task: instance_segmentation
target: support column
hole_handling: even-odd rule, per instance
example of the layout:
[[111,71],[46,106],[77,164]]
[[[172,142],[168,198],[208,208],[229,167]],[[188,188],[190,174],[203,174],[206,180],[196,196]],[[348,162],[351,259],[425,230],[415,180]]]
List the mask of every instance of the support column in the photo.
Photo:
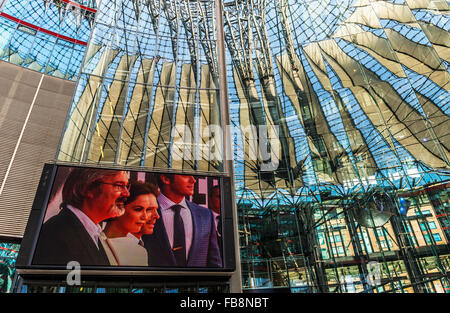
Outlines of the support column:
[[226,69],[225,50],[224,28],[223,17],[223,9],[221,0],[215,0],[216,14],[217,39],[216,43],[218,59],[219,89],[221,121],[223,136],[224,153],[223,157],[224,167],[224,171],[231,179],[231,198],[233,217],[234,238],[235,246],[235,255],[236,269],[231,278],[231,293],[238,293],[242,292],[241,266],[240,257],[239,235],[238,228],[238,221],[235,190],[233,157],[230,134],[227,132],[230,122],[228,100],[227,75]]

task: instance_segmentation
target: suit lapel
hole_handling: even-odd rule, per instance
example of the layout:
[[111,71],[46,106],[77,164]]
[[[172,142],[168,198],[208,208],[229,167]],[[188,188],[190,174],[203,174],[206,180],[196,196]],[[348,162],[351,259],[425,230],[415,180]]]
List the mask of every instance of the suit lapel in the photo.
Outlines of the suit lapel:
[[187,200],[186,199],[186,203],[190,211],[192,218],[192,238],[190,250],[188,254],[187,263],[188,267],[190,264],[191,256],[195,255],[195,252],[197,248],[196,232],[197,228],[196,226],[199,219],[198,212],[192,208],[192,203]]
[[99,253],[102,260],[108,260],[108,262],[104,265],[111,265],[108,259],[108,257],[104,249],[102,242],[99,240],[98,244],[99,248]]
[[86,259],[82,262],[88,265],[109,265],[109,262],[107,260],[106,254],[99,250],[81,222],[68,208],[63,208],[65,217],[71,221],[68,225],[73,225],[73,233],[71,236],[75,242],[73,243],[78,246],[79,251],[84,254]]

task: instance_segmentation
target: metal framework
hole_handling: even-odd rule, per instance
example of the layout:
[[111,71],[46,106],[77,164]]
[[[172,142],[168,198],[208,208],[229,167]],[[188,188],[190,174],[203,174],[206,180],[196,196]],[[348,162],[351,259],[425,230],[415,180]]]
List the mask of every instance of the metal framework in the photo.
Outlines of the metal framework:
[[[443,48],[442,36],[449,31],[448,8],[446,2],[416,1],[342,1],[263,1],[250,0],[225,2],[226,41],[230,56],[228,60],[228,77],[232,123],[240,126],[277,124],[280,128],[280,162],[276,171],[268,173],[260,170],[261,160],[251,160],[252,135],[236,138],[235,168],[237,188],[244,288],[252,289],[285,287],[298,292],[448,292],[449,225],[448,216],[449,134],[446,128],[449,124],[448,95],[449,87],[448,48]],[[381,283],[373,286],[367,277],[373,269],[371,261],[381,266]],[[402,206],[405,199],[411,203],[409,210]]]
[[[80,77],[56,158],[60,161],[102,164],[142,168],[167,168],[220,173],[224,171],[223,141],[218,132],[212,132],[210,126],[223,126],[221,108],[228,104],[231,125],[246,130],[232,135],[243,283],[244,289],[287,288],[295,292],[449,292],[450,250],[449,162],[450,158],[450,49],[449,45],[450,13],[448,2],[443,0],[343,0],[222,0],[226,57],[226,74],[220,71],[215,2],[203,0],[110,0],[100,2],[96,18],[81,68]],[[2,58],[29,60],[18,52],[14,34],[8,45],[0,46]],[[222,78],[226,78],[228,97],[219,96]],[[276,168],[266,172],[267,154]],[[380,277],[375,285],[371,279],[375,266]],[[51,8],[67,0],[46,4]],[[13,29],[18,35],[23,24]],[[63,76],[71,79],[73,71]]]

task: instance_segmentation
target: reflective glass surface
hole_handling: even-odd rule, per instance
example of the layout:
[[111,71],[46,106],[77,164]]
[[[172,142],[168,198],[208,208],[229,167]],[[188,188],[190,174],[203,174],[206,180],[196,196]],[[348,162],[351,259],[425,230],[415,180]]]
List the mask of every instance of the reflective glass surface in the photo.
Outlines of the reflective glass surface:
[[[221,137],[210,132],[210,125],[221,125],[220,116],[219,83],[226,79],[233,152],[235,190],[239,220],[242,277],[244,290],[268,288],[289,288],[294,292],[449,292],[449,242],[450,76],[450,11],[446,0],[301,0],[225,0],[219,13],[211,1],[148,0],[140,1],[112,0],[100,5],[58,155],[60,161],[108,164],[135,167],[186,169],[204,171],[223,171],[223,162],[213,154],[224,146]],[[218,57],[219,37],[216,15],[222,13],[226,69],[220,72]]]
[[[244,289],[282,288],[290,287],[292,292],[449,292],[448,212],[450,138],[449,7],[446,1],[408,1],[248,0],[224,2],[225,39],[227,48],[227,75],[231,122],[242,127],[278,126],[278,145],[254,144],[255,138],[261,138],[249,132],[234,136],[236,196],[238,209],[243,283]],[[262,168],[269,161],[277,166],[268,172]],[[378,272],[379,281],[375,284],[367,277]],[[271,158],[263,157],[267,149],[272,151]]]
[[15,266],[17,256],[20,245],[11,243],[1,242],[0,245],[0,293],[8,293],[12,292],[16,281],[17,277]]
[[185,169],[214,172],[223,170],[223,159],[214,155],[223,146],[220,130],[214,131],[221,127],[219,104],[217,59],[215,25],[215,3],[208,1],[129,1],[115,0],[102,2],[96,18],[96,23],[82,68],[80,78],[61,144],[58,159],[64,161],[121,165],[139,167]]
[[82,60],[84,56],[96,10],[94,2],[62,0],[6,0],[0,2],[0,59],[14,64],[57,77],[73,80],[77,79]]

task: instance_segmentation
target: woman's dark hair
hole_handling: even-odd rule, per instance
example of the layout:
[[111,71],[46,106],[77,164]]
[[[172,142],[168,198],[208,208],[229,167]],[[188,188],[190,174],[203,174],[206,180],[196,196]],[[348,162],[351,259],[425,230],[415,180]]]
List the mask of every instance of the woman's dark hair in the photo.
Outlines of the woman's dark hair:
[[125,206],[126,205],[134,201],[138,196],[146,194],[153,194],[156,198],[159,194],[159,190],[157,186],[152,183],[147,182],[145,183],[137,181],[132,181],[131,184],[130,189],[129,191],[130,195],[125,202]]

